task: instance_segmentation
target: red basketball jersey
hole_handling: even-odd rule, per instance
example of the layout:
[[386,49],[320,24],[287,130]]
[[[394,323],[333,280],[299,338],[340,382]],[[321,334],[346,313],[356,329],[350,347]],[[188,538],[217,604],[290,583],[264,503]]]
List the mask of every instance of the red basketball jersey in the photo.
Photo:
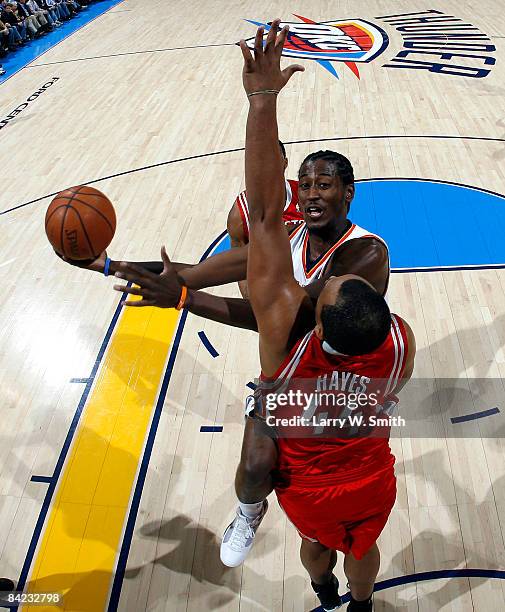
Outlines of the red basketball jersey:
[[[378,404],[372,409],[380,415],[380,411],[386,402],[391,399],[405,367],[408,345],[406,330],[401,319],[392,314],[390,333],[381,346],[371,353],[358,356],[333,355],[325,351],[315,333],[311,331],[295,345],[274,376],[270,378],[262,377],[268,388],[278,393],[289,386],[297,389],[297,384],[293,379],[316,382],[320,392],[341,390],[347,394],[353,390],[357,392],[367,387],[377,392]],[[294,485],[321,486],[360,479],[395,462],[388,443],[389,427],[381,437],[325,437],[324,426],[295,429],[295,437],[285,436],[279,429],[277,440],[279,452],[278,466],[281,482]],[[315,417],[320,422],[324,408],[317,406],[299,416]],[[274,411],[277,418],[290,409],[281,408]],[[350,411],[352,415],[357,416],[362,408]],[[342,416],[341,408],[335,410]],[[339,430],[332,429],[332,436]],[[300,414],[300,406],[294,408]]]
[[[298,181],[286,179],[285,181],[286,191],[286,200],[283,215],[283,219],[285,223],[298,223],[303,221],[303,216],[299,209],[298,200]],[[249,242],[249,208],[246,191],[242,191],[237,197],[234,204],[237,206],[241,216],[245,240]]]

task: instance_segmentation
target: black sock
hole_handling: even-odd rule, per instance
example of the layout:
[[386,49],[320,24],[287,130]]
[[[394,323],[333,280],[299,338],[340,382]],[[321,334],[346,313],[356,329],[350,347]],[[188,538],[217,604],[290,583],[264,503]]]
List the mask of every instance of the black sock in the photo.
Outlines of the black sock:
[[312,587],[320,600],[323,607],[334,607],[341,604],[341,600],[338,594],[338,589],[339,585],[336,576],[332,574],[329,581],[324,584],[317,584],[312,581],[311,582]]
[[359,600],[361,601],[356,600],[351,596],[350,602],[348,608],[348,612],[371,612],[373,604],[373,593],[370,597],[365,600]]

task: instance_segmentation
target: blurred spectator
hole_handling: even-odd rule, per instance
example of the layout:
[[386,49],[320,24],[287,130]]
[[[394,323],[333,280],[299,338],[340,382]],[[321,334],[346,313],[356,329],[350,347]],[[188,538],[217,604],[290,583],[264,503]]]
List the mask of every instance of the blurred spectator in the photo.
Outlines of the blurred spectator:
[[60,21],[65,21],[71,18],[71,13],[66,4],[66,3],[61,0],[45,0],[49,4],[53,4],[58,14]]
[[62,23],[59,19],[59,15],[56,9],[55,5],[54,0],[38,0],[39,5],[42,10],[46,11],[46,16],[47,14],[50,19],[55,27],[59,27]]
[[24,43],[28,39],[27,28],[23,21],[16,13],[12,4],[8,3],[5,7],[1,14],[1,18],[4,23],[10,27],[15,28],[21,39]]
[[[63,21],[67,21],[83,9],[87,8],[91,4],[103,0],[0,0],[0,57],[5,56],[10,51],[14,51],[30,39],[36,38],[61,25]],[[0,63],[0,76],[6,73]]]
[[37,20],[36,16],[32,14],[30,10],[24,2],[18,1],[11,3],[15,5],[15,12],[23,22],[27,29],[33,37],[39,35],[43,32],[43,28],[41,23]]
[[19,0],[17,3],[18,12],[19,12],[21,16],[30,16],[34,20],[33,23],[36,23],[38,27],[38,31],[46,31],[51,29],[51,27],[44,15],[42,10],[39,9],[37,12],[32,9],[28,3],[28,0]]
[[7,37],[7,50],[14,51],[19,46],[23,44],[21,37],[16,27],[4,22],[0,22],[3,37]]
[[36,0],[26,0],[26,5],[32,12],[37,18],[42,25],[44,25],[41,20],[44,19],[49,26],[49,29],[52,29],[54,21],[47,10],[41,9]]

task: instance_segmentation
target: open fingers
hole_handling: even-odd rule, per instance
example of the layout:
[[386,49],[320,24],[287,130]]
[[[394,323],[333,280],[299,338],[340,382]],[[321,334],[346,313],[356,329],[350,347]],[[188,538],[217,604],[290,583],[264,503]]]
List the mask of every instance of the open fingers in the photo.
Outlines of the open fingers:
[[121,302],[121,305],[126,306],[135,307],[139,307],[154,306],[155,304],[154,300],[147,300],[144,299],[140,300],[134,300],[136,301],[129,300],[125,300]]
[[282,28],[282,29],[280,33],[277,37],[275,41],[275,50],[279,56],[283,53],[282,52],[289,30],[289,26],[287,25]]
[[122,293],[126,293],[131,295],[135,295],[144,297],[148,297],[149,292],[144,288],[136,286],[132,286],[115,284],[112,288],[117,291]]
[[276,19],[272,21],[266,40],[266,43],[264,51],[266,53],[273,47],[275,46],[278,29],[280,23],[280,19]]
[[257,30],[255,38],[254,47],[255,59],[258,59],[263,53],[263,43],[264,29],[261,25]]
[[143,287],[153,288],[158,280],[158,276],[138,266],[124,262],[120,263],[120,269],[115,274],[115,276],[137,284]]
[[282,69],[282,73],[287,83],[289,80],[295,72],[301,72],[306,71],[304,67],[298,64],[294,64],[287,67],[283,70]]
[[241,49],[245,64],[248,69],[252,66],[254,61],[250,50],[246,43],[244,39],[240,40],[239,45]]
[[161,256],[164,267],[164,271],[167,271],[172,269],[173,267],[164,245],[163,245],[161,249]]

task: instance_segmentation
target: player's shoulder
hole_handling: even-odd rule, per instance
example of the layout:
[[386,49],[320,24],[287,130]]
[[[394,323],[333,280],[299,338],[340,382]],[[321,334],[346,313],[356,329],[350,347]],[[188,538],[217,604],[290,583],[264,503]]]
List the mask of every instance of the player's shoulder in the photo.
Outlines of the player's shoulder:
[[245,243],[245,238],[244,224],[239,206],[236,201],[235,201],[228,213],[227,222],[227,230],[229,235],[233,242],[237,244],[241,244]]
[[411,326],[404,318],[396,314],[391,314],[400,324],[402,326],[409,345],[415,350],[415,336]]
[[[366,255],[367,259],[388,261],[389,257],[388,249],[386,243],[379,237],[371,234],[368,235],[357,237],[342,244],[338,251],[338,257],[340,258],[344,256],[354,257],[358,256],[362,257]],[[336,251],[334,255],[337,255]]]

